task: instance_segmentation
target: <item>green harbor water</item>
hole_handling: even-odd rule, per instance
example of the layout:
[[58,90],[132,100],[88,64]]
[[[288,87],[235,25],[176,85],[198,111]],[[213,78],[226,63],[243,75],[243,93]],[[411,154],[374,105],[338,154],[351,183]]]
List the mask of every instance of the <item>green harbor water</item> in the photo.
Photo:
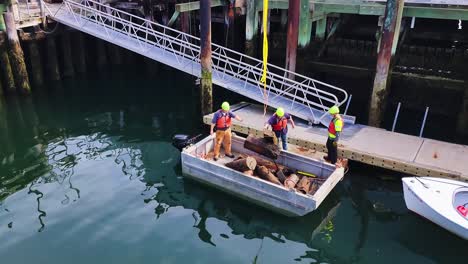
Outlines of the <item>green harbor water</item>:
[[[5,264],[30,263],[333,263],[466,263],[468,259],[468,243],[407,210],[404,203],[400,178],[387,172],[356,164],[315,213],[299,218],[288,218],[280,216],[201,185],[182,178],[179,152],[171,144],[171,138],[175,133],[196,134],[208,131],[201,123],[197,108],[198,94],[193,78],[170,69],[162,69],[157,76],[150,77],[137,68],[134,73],[115,70],[99,77],[88,75],[38,89],[31,98],[9,98],[0,104],[0,262]],[[233,103],[243,98],[215,89],[217,104],[226,97]]]

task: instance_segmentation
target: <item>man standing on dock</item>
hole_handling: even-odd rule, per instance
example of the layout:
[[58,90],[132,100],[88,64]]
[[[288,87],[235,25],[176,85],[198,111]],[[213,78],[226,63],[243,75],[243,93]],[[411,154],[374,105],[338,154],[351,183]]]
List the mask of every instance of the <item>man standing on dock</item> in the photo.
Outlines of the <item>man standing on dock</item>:
[[277,110],[269,119],[264,128],[267,129],[269,124],[271,126],[276,138],[277,144],[277,141],[279,145],[279,140],[280,138],[282,142],[282,146],[283,150],[287,150],[287,136],[288,128],[287,124],[289,120],[290,121],[293,129],[294,127],[295,129],[295,124],[293,120],[291,115],[289,113],[285,113],[284,109],[280,107]]
[[338,141],[343,128],[343,121],[340,115],[339,114],[339,110],[338,106],[333,106],[328,111],[333,117],[329,125],[328,130],[328,138],[326,144],[327,149],[328,151],[328,155],[324,157],[325,160],[333,164],[336,164],[337,160],[337,151]]
[[242,118],[241,118],[230,111],[230,106],[228,102],[222,102],[221,109],[216,112],[213,117],[212,122],[210,129],[210,135],[213,135],[215,126],[216,127],[216,131],[214,151],[214,160],[216,161],[219,159],[220,149],[222,143],[227,157],[234,158],[234,156],[231,152],[231,138],[232,136],[231,131],[232,117],[242,122]]

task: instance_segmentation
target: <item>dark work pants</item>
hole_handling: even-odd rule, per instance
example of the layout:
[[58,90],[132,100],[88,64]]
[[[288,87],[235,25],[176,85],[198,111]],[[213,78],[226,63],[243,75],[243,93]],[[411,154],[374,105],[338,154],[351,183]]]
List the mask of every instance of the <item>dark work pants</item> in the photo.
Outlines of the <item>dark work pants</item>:
[[328,139],[326,143],[326,145],[328,152],[328,160],[333,164],[335,164],[337,161],[337,146],[334,146],[333,143],[334,141],[329,138]]

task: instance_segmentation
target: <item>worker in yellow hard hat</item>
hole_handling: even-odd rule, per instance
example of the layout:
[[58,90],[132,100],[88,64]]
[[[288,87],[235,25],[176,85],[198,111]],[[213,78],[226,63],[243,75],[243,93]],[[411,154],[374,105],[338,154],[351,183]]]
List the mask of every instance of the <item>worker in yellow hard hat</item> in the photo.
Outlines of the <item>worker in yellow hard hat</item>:
[[285,113],[284,109],[280,107],[276,111],[268,120],[264,128],[267,129],[269,125],[270,126],[271,126],[277,140],[281,139],[283,151],[288,149],[287,145],[288,121],[291,122],[292,128],[295,128],[295,124],[293,120],[291,115],[289,113]]
[[232,117],[242,122],[242,118],[230,111],[230,106],[228,102],[223,102],[220,109],[214,114],[210,128],[210,135],[213,135],[215,127],[216,128],[216,132],[214,150],[214,159],[215,161],[219,159],[220,152],[220,148],[222,143],[227,157],[234,158],[234,156],[231,151],[231,139],[232,135],[231,131]]
[[324,157],[325,160],[331,162],[329,163],[335,164],[337,161],[337,151],[338,141],[342,131],[343,127],[343,120],[339,113],[340,112],[338,106],[334,106],[329,109],[328,113],[332,115],[332,119],[329,125],[328,130],[328,138],[326,144],[327,149],[328,151],[328,155]]

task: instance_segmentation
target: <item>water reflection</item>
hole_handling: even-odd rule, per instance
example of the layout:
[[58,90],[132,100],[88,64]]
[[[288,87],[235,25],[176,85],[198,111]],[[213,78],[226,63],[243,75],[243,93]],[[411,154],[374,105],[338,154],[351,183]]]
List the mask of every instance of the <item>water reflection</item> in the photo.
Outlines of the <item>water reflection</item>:
[[[133,263],[142,256],[168,262],[192,262],[194,254],[204,262],[217,261],[236,263],[269,263],[312,262],[343,263],[358,262],[369,263],[411,260],[448,261],[455,259],[444,255],[459,250],[463,243],[441,232],[431,237],[446,242],[451,248],[439,254],[434,246],[423,247],[416,232],[428,233],[433,228],[423,224],[405,209],[399,182],[387,183],[359,175],[369,168],[358,168],[340,184],[314,213],[300,218],[283,217],[194,182],[182,178],[180,155],[169,143],[173,134],[183,132],[197,134],[203,130],[191,94],[181,97],[182,89],[161,89],[155,92],[154,83],[139,88],[143,95],[102,86],[96,89],[78,84],[56,88],[53,96],[48,97],[43,94],[30,100],[19,99],[0,106],[0,128],[0,237],[5,238],[0,246],[1,259],[14,260],[21,256],[23,248],[37,248],[44,252],[55,252],[44,263],[62,262],[72,254],[77,255],[76,262],[108,262],[109,259],[87,258],[87,253],[98,255],[107,250],[114,256],[113,263]],[[398,251],[397,257],[386,248]],[[41,255],[28,252],[31,257]],[[83,90],[75,91],[73,85]],[[159,251],[153,249],[157,244]]]
[[28,194],[34,194],[38,197],[36,198],[37,202],[37,210],[39,214],[38,216],[39,222],[41,226],[38,230],[38,232],[42,232],[44,230],[45,226],[44,222],[43,221],[43,217],[46,217],[46,212],[40,209],[40,204],[42,197],[43,199],[44,194],[38,190],[37,189],[33,190],[32,188],[33,188],[34,183],[31,183],[30,187],[29,185],[29,189]]

